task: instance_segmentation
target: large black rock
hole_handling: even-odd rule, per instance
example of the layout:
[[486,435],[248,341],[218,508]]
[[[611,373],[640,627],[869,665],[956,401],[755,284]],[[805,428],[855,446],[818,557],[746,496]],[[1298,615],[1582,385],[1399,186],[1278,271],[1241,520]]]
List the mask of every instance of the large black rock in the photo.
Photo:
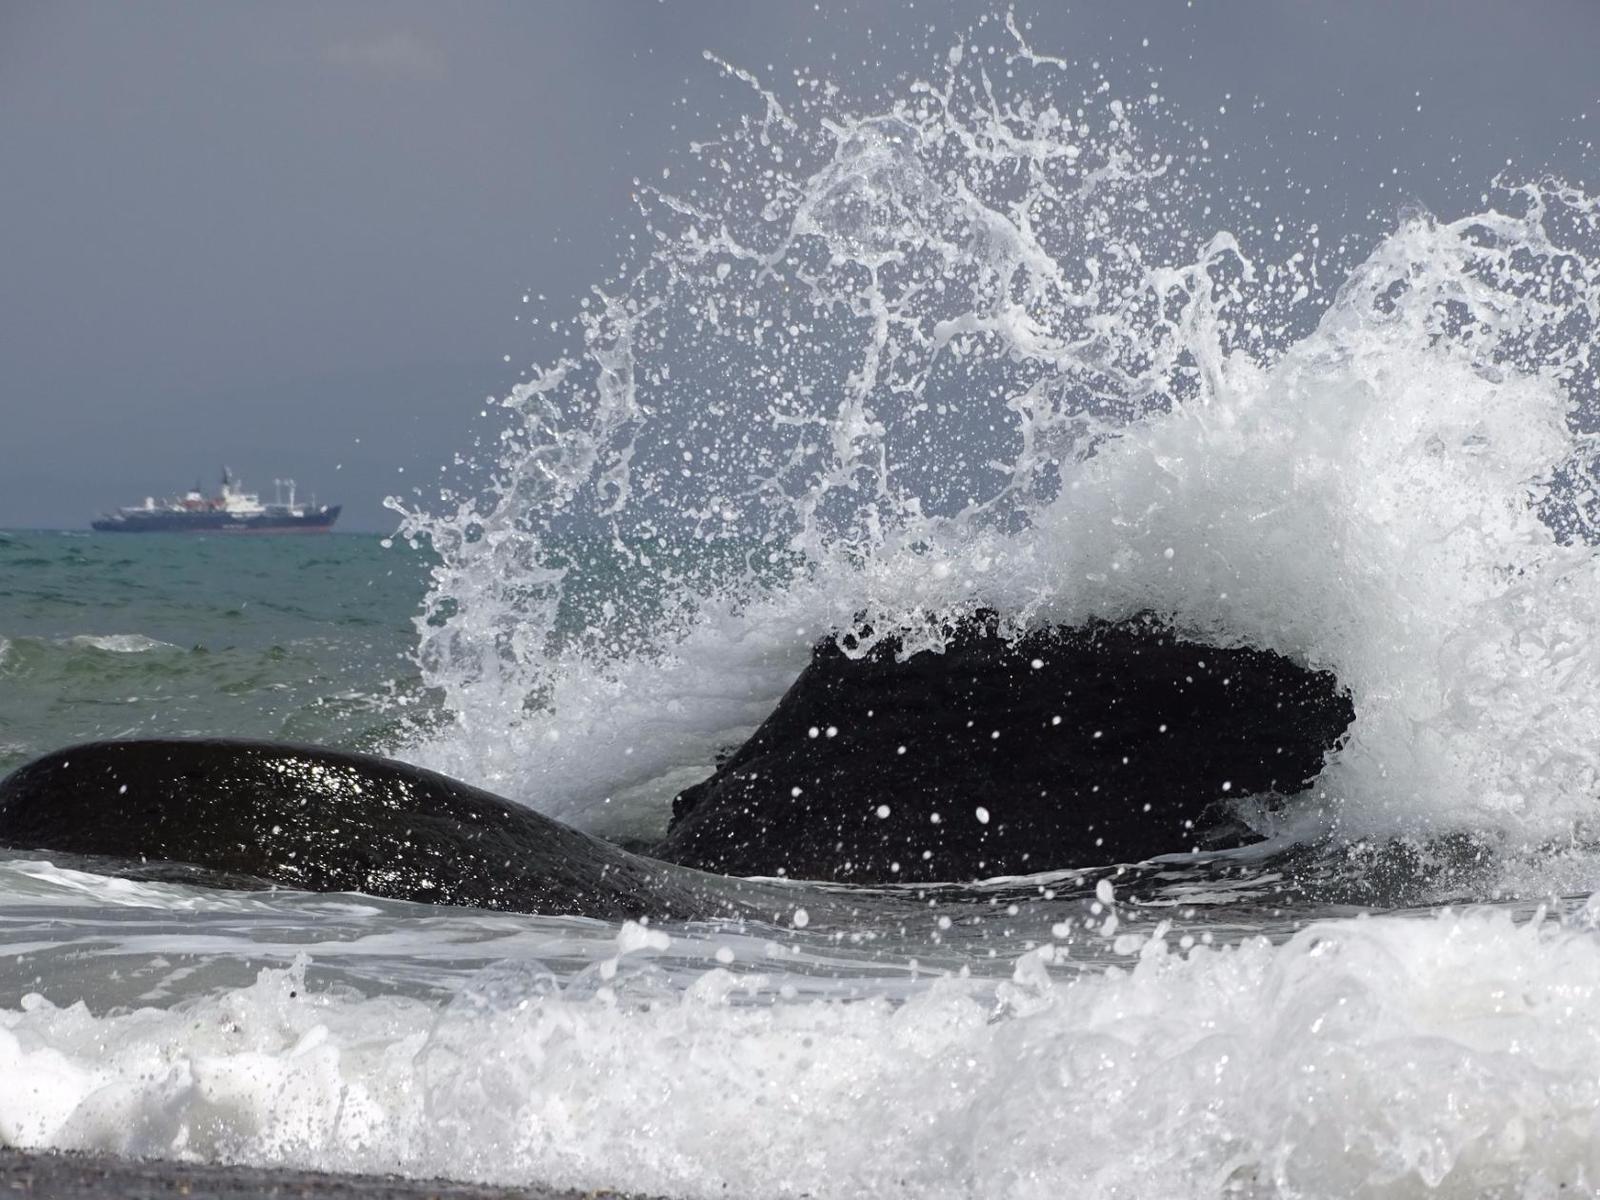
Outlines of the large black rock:
[[992,616],[982,615],[953,629],[947,650],[898,659],[899,643],[887,638],[861,658],[850,658],[828,639],[762,726],[705,781],[679,794],[660,857],[708,871],[859,883],[951,881],[1142,859],[1250,838],[1228,815],[1241,796],[1294,793],[1315,777],[1353,718],[1352,704],[1330,673],[1308,670],[1273,652],[1197,645],[1152,620],[1039,630],[1012,642],[997,633]]
[[228,739],[96,742],[53,752],[0,780],[0,846],[200,867],[230,884],[242,877],[313,891],[346,891],[437,904],[611,919],[644,916],[703,918],[742,911],[757,896],[752,887],[633,855],[482,790],[429,771],[387,759],[320,748]]

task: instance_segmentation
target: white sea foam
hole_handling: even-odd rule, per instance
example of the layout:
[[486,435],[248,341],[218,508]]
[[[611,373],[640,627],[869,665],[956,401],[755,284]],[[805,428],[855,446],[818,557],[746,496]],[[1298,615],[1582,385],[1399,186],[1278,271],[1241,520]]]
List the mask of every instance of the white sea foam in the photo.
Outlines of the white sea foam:
[[1600,1108],[1600,944],[1593,933],[1493,913],[1321,922],[1278,947],[1258,938],[1233,948],[1181,950],[1153,940],[1132,969],[1053,977],[1049,951],[1024,955],[1007,984],[937,981],[905,1002],[741,1003],[752,980],[712,968],[680,994],[644,1002],[624,988],[571,998],[535,971],[492,973],[448,1005],[307,989],[303,966],[263,971],[256,984],[174,1009],[99,1015],[34,999],[0,1016],[0,1077],[24,1083],[0,1090],[0,1138],[15,1144],[606,1187],[685,1196],[727,1194],[851,1196],[892,1190],[922,1196],[1447,1196],[1583,1194],[1600,1182],[1595,1111]]
[[122,654],[143,653],[158,650],[177,649],[172,644],[141,634],[125,634],[93,635],[75,635],[65,640],[69,646]]

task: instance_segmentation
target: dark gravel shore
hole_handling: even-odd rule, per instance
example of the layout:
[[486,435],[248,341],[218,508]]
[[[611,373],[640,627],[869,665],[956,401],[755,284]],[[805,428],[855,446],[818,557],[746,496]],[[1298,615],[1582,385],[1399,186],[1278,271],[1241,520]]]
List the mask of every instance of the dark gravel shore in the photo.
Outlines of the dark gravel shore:
[[32,1152],[0,1147],[0,1198],[39,1197],[54,1200],[102,1200],[113,1197],[129,1200],[162,1200],[181,1196],[193,1200],[254,1200],[258,1198],[325,1200],[628,1200],[629,1196],[611,1191],[580,1192],[539,1187],[504,1188],[436,1180],[422,1181],[396,1177],[349,1175],[216,1165],[196,1165],[72,1153]]

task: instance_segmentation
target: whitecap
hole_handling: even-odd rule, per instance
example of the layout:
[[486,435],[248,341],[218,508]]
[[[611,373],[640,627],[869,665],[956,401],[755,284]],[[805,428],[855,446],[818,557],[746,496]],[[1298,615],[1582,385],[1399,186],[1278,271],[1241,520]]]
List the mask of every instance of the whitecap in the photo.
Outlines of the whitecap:
[[122,654],[178,649],[176,645],[141,634],[126,634],[94,635],[76,635],[66,639],[66,644],[75,647]]

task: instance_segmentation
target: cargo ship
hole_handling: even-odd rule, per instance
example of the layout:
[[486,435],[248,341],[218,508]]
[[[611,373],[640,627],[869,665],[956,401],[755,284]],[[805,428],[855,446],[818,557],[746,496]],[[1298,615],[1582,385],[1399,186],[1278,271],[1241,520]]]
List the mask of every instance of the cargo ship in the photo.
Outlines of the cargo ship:
[[[341,512],[340,505],[297,504],[293,479],[274,480],[277,491],[274,503],[263,504],[257,494],[244,491],[228,469],[224,468],[218,494],[204,497],[198,484],[183,496],[159,500],[148,496],[141,505],[123,507],[92,520],[91,529],[103,532],[278,533],[325,532],[331,529]],[[287,487],[287,502],[282,494]]]

